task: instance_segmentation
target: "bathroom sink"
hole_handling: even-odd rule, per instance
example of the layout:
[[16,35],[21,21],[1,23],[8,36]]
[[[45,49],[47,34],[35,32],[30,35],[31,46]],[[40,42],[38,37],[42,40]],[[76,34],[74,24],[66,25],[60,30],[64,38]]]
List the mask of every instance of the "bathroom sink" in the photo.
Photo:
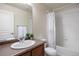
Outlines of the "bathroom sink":
[[23,42],[16,42],[11,45],[11,48],[16,49],[21,49],[25,48],[30,47],[35,44],[35,41],[31,40],[26,40]]

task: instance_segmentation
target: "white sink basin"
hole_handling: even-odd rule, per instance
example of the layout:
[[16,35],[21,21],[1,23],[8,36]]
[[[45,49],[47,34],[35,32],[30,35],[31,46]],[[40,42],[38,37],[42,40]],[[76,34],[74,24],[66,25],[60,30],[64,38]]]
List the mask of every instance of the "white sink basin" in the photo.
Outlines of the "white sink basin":
[[31,40],[26,40],[22,43],[23,42],[16,42],[11,45],[11,48],[17,49],[21,49],[25,48],[30,47],[35,44],[35,41]]

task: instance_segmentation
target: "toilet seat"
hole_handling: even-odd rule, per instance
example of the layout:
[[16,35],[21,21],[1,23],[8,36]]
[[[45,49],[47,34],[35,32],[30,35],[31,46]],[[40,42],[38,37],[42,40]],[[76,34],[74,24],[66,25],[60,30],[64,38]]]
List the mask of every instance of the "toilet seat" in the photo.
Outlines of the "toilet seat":
[[48,47],[44,49],[46,50],[45,51],[47,55],[51,56],[55,56],[56,54],[56,50],[54,48]]

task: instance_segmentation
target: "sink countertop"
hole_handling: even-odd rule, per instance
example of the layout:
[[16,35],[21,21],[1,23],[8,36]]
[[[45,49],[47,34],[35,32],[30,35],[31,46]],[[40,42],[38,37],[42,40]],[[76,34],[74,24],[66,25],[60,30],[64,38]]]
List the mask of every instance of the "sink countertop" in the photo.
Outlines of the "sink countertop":
[[27,52],[32,49],[38,46],[39,45],[44,44],[44,42],[39,40],[34,40],[36,43],[30,47],[22,49],[13,49],[9,46],[12,46],[10,45],[14,43],[9,43],[0,45],[0,56],[17,56],[23,54],[25,52]]

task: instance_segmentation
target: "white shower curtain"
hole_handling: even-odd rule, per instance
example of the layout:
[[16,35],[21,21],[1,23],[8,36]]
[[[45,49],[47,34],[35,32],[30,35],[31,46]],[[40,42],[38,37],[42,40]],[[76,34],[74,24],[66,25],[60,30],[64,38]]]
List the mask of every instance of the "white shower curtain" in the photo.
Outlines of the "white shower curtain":
[[50,12],[48,13],[47,14],[47,34],[48,38],[47,36],[48,40],[47,38],[48,46],[54,48],[56,47],[56,41],[55,34],[56,36],[55,27],[55,13],[54,12]]

